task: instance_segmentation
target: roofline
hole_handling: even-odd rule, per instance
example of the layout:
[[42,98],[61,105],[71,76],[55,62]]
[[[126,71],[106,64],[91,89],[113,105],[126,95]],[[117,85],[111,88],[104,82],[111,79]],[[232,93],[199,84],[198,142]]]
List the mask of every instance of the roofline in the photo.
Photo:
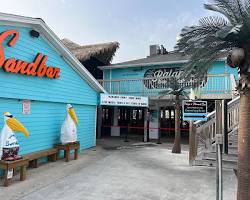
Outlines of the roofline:
[[183,60],[179,61],[175,61],[161,62],[155,62],[147,63],[131,64],[124,64],[118,65],[120,64],[116,65],[116,64],[108,66],[103,66],[97,67],[102,70],[108,69],[123,68],[137,67],[144,66],[154,65],[167,64],[171,64],[186,63],[189,61],[187,60]]
[[[179,60],[177,61],[158,62],[145,63],[133,64],[120,64],[122,65],[117,64],[106,66],[99,66],[98,68],[101,70],[112,69],[129,68],[145,66],[157,65],[170,64],[181,64],[186,63],[190,60]],[[217,61],[224,61],[227,59],[224,57],[222,58],[215,60]]]
[[0,13],[0,24],[5,22],[6,23],[15,25],[19,25],[21,23],[22,25],[35,26],[39,29],[39,26],[43,29],[45,34],[44,35],[48,41],[49,42],[62,54],[62,56],[70,65],[92,88],[98,92],[102,92],[106,93],[106,91],[92,75],[80,62],[67,48],[61,41],[58,37],[41,18],[34,18],[21,16],[17,15],[2,13]]

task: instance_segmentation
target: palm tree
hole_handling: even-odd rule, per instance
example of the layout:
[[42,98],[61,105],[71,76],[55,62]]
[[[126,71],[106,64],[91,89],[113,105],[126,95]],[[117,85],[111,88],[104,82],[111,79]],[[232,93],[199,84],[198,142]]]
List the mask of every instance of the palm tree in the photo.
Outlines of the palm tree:
[[186,79],[192,75],[201,78],[205,77],[208,69],[211,64],[223,54],[227,52],[227,61],[228,65],[234,68],[237,67],[240,74],[240,79],[237,87],[241,95],[240,102],[240,117],[238,137],[238,183],[237,200],[250,200],[250,137],[249,133],[250,127],[250,48],[250,0],[212,0],[210,4],[205,4],[205,8],[209,10],[214,11],[223,15],[222,17],[207,17],[200,19],[199,24],[191,27],[184,27],[180,35],[180,38],[177,43],[177,48],[184,53],[192,57],[186,66]]
[[186,88],[182,86],[182,85],[179,80],[175,77],[171,77],[173,78],[169,78],[169,81],[168,90],[163,90],[165,91],[159,92],[163,95],[161,97],[165,96],[166,95],[174,95],[175,97],[175,135],[174,144],[172,149],[172,153],[181,153],[181,141],[180,124],[181,124],[180,117],[180,108],[181,110],[180,102],[180,98],[183,96],[188,96],[187,92],[185,90]]

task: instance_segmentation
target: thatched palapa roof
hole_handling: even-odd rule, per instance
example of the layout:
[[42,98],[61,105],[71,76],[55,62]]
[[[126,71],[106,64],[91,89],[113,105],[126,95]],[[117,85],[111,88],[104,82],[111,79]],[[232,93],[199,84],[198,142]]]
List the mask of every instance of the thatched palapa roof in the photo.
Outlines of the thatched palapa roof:
[[90,45],[82,45],[84,46],[75,43],[68,39],[62,39],[62,41],[64,44],[74,55],[81,63],[85,63],[86,62],[92,58],[96,59],[102,63],[104,65],[109,65],[111,62],[114,55],[116,51],[119,47],[119,43],[117,42],[113,42],[105,43]]

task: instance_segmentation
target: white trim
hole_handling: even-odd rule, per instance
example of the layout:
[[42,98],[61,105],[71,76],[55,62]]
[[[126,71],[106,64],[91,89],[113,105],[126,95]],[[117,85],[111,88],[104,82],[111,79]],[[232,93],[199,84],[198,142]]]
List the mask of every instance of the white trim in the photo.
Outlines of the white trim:
[[[130,63],[132,64],[124,64],[118,65],[120,64],[115,64],[107,66],[99,66],[98,68],[101,70],[112,69],[129,68],[147,66],[156,65],[173,64],[181,64],[186,63],[190,60],[176,60],[178,61],[174,61],[158,62],[144,63],[134,64]],[[224,61],[227,59],[224,57],[217,60],[218,61]]]
[[42,32],[47,40],[51,44],[60,52],[62,56],[79,75],[94,89],[98,92],[102,92],[107,93],[104,89],[99,83],[91,74],[80,62],[67,48],[61,41],[57,36],[47,25],[42,19],[38,18],[25,17],[23,16],[8,14],[4,13],[0,13],[0,23],[18,25],[16,24],[21,24],[27,27],[27,26],[31,26],[36,28],[36,30]]
[[[96,147],[97,133],[97,123],[98,123],[97,121],[98,117],[97,119],[98,110],[98,106],[94,106],[96,107],[95,112],[95,130],[94,131],[95,135],[94,133],[95,139],[94,137],[95,141],[94,147],[95,145]],[[101,115],[101,117],[102,117],[102,116]]]
[[103,66],[97,67],[102,70],[108,69],[112,69],[115,68],[113,69],[123,68],[138,67],[143,66],[154,65],[169,64],[173,64],[186,63],[189,61],[187,60],[179,60],[181,61],[176,61],[160,62],[145,63],[135,64],[131,64],[117,65]]

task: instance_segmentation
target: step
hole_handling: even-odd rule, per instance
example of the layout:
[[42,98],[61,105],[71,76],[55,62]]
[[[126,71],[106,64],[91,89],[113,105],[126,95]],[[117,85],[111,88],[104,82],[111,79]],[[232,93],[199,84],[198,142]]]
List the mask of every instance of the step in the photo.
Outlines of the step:
[[228,149],[228,153],[230,154],[234,154],[238,155],[238,147],[234,146],[230,146]]
[[[228,161],[237,162],[238,160],[238,155],[236,154],[223,154],[222,157],[223,160]],[[202,156],[202,159],[214,159],[215,161],[216,157],[216,153],[212,152],[204,152]]]
[[[214,159],[205,159],[201,160],[195,160],[193,165],[197,166],[201,166],[216,167],[216,160]],[[223,160],[222,164],[222,168],[227,169],[236,169],[237,167],[237,162],[233,161]]]

